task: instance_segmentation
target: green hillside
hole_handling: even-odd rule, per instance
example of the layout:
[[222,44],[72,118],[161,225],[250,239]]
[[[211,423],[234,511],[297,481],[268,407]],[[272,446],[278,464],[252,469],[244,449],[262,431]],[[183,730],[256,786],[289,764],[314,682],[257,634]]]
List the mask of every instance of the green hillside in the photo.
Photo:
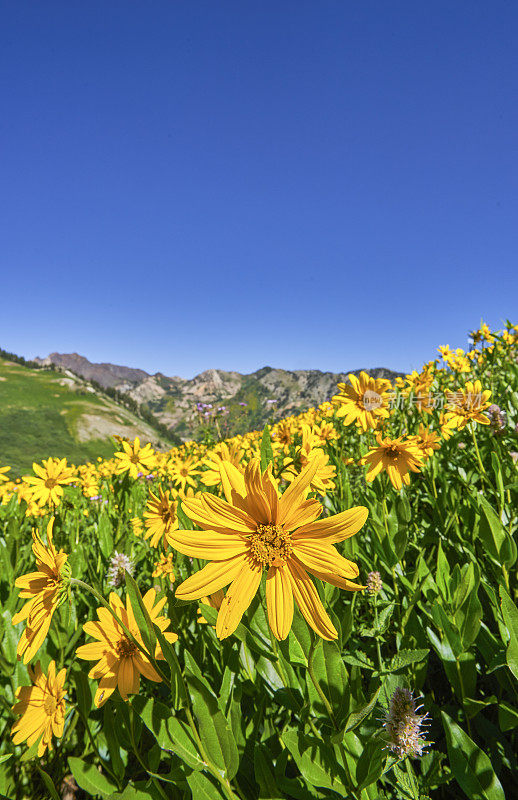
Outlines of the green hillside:
[[80,463],[112,455],[115,449],[110,437],[115,434],[133,438],[138,435],[144,441],[151,441],[155,446],[162,447],[170,445],[155,429],[122,406],[95,392],[87,382],[70,374],[41,369],[34,369],[0,358],[0,465],[9,465],[13,468],[9,475],[20,475],[30,469],[33,461],[39,461],[50,456],[65,457],[71,462]]

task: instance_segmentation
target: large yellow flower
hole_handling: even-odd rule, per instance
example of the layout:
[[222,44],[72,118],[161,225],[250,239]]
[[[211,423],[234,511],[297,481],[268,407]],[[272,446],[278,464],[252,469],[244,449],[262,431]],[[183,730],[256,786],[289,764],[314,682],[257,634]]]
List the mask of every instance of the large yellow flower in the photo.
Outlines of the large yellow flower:
[[55,459],[51,458],[42,461],[43,466],[33,462],[33,470],[37,476],[24,476],[23,480],[31,486],[31,494],[33,501],[37,502],[40,506],[46,505],[49,501],[56,506],[60,503],[63,492],[62,486],[72,483],[75,479],[72,468],[67,467],[67,459]]
[[15,586],[21,589],[20,598],[30,598],[12,620],[13,625],[26,619],[26,627],[20,639],[17,649],[18,658],[23,658],[24,663],[29,662],[42,644],[48,632],[53,614],[62,599],[65,586],[65,580],[68,576],[67,555],[61,550],[57,552],[53,542],[53,517],[49,522],[47,528],[47,546],[43,543],[39,535],[34,532],[32,549],[36,559],[37,571],[26,574],[16,579]]
[[366,480],[370,482],[383,470],[387,472],[392,484],[397,490],[401,490],[403,483],[407,486],[410,482],[409,470],[419,472],[422,465],[422,458],[414,440],[404,441],[402,436],[396,439],[382,438],[380,433],[376,437],[378,448],[372,448],[367,455],[363,457],[362,462],[370,465],[366,475]]
[[486,425],[490,425],[490,418],[483,413],[490,405],[489,400],[491,394],[490,390],[482,391],[480,379],[473,382],[469,381],[465,384],[465,388],[453,393],[447,392],[448,405],[445,415],[445,422],[461,430],[471,421]]
[[355,591],[364,587],[350,581],[358,576],[358,567],[340,555],[333,545],[355,534],[363,526],[368,514],[367,508],[357,507],[321,520],[322,507],[316,499],[306,499],[312,479],[318,466],[317,460],[311,462],[280,497],[270,469],[261,475],[259,459],[251,459],[243,475],[230,464],[226,464],[223,485],[226,501],[208,493],[197,499],[183,501],[183,507],[188,516],[206,532],[174,531],[167,536],[169,544],[183,554],[213,561],[177,587],[176,595],[183,600],[193,600],[211,595],[230,584],[218,615],[216,630],[218,638],[224,639],[233,633],[257,591],[266,568],[266,597],[269,623],[275,637],[280,640],[286,638],[291,628],[295,600],[308,623],[322,638],[330,640],[337,637],[337,633],[319,598],[317,591],[307,572],[340,588]]
[[166,543],[166,535],[169,530],[173,530],[178,528],[178,522],[176,514],[177,502],[171,499],[168,490],[164,493],[161,487],[159,487],[159,497],[151,491],[144,515],[146,529],[144,533],[144,539],[151,537],[150,541],[151,547],[157,547],[162,537],[164,537],[164,546]]
[[29,666],[29,673],[33,686],[18,687],[15,694],[17,701],[12,709],[15,715],[21,715],[20,719],[12,726],[11,732],[14,744],[19,744],[27,739],[27,746],[32,746],[41,736],[37,753],[38,757],[42,757],[47,748],[52,749],[52,735],[60,738],[63,734],[65,715],[65,692],[63,688],[66,672],[65,667],[56,675],[55,662],[51,661],[48,668],[48,676],[44,674],[38,661],[33,672]]
[[156,461],[155,453],[150,443],[141,448],[139,437],[136,437],[133,443],[121,440],[123,451],[115,453],[115,457],[119,460],[117,464],[116,471],[118,473],[129,471],[131,478],[137,479],[140,473],[148,473],[154,468]]
[[[129,693],[136,694],[140,690],[140,674],[153,681],[162,682],[160,677],[148,658],[126,634],[123,629],[106,608],[97,608],[98,622],[88,622],[83,625],[84,631],[98,641],[80,646],[76,652],[78,657],[88,660],[99,660],[90,670],[89,677],[100,681],[95,696],[95,706],[101,707],[111,695],[117,686],[123,700],[127,700]],[[129,597],[126,598],[126,608],[116,593],[110,593],[110,607],[140,645],[144,646],[141,634],[137,625]],[[156,594],[154,589],[150,589],[143,598],[144,604],[153,623],[157,625],[169,642],[175,642],[178,638],[176,633],[165,632],[171,621],[159,614],[166,602],[165,596],[154,605]],[[157,659],[164,659],[159,643],[153,656]]]
[[340,383],[336,386],[341,392],[332,397],[332,402],[338,407],[337,416],[343,418],[344,425],[349,425],[356,421],[363,431],[377,427],[380,420],[389,417],[390,412],[388,406],[391,395],[391,382],[385,379],[376,379],[361,371],[359,378],[352,374],[348,375],[351,385]]

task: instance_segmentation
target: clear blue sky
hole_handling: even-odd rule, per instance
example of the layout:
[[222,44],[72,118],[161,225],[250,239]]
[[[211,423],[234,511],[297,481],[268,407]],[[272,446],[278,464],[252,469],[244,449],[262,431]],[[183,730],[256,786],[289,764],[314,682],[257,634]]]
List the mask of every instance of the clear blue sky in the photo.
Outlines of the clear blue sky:
[[406,371],[433,357],[438,344],[466,345],[466,332],[483,318],[493,327],[509,316],[517,323],[518,177],[518,4],[498,1],[355,2],[344,0],[158,0],[18,1],[0,2],[1,167],[0,184],[0,346],[28,357],[75,350],[95,361],[109,361],[189,377],[209,367],[249,372],[264,365],[337,371],[382,365]]

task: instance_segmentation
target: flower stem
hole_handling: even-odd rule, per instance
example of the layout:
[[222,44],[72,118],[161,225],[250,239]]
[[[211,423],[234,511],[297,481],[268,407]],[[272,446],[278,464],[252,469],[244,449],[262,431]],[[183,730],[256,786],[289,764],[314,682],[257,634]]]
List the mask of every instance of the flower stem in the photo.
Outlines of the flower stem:
[[482,475],[486,477],[486,471],[484,467],[482,462],[475,432],[475,424],[473,421],[470,427],[473,441],[478,462]]

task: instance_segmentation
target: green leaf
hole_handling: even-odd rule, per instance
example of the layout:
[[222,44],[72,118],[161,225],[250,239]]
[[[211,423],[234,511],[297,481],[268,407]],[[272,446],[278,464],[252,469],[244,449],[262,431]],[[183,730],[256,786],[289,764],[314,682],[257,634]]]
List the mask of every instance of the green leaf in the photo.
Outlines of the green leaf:
[[379,695],[381,690],[381,685],[375,692],[367,703],[351,713],[347,719],[345,726],[344,733],[346,733],[357,727],[371,712],[376,704]]
[[198,772],[194,772],[187,777],[187,782],[191,790],[192,796],[192,800],[221,800],[226,797],[214,780],[202,773]]
[[171,643],[166,638],[157,625],[154,625],[154,629],[163,654],[170,669],[171,687],[171,703],[173,708],[177,708],[187,700],[186,689],[182,678],[181,671],[176,654]]
[[153,735],[162,749],[172,751],[190,767],[195,770],[204,769],[206,765],[199,753],[199,748],[193,737],[191,732],[187,725],[176,717],[172,715],[170,710],[164,705],[152,699],[147,699],[140,695],[133,699],[132,705],[144,724]]
[[445,712],[441,712],[446,738],[448,754],[451,768],[455,778],[461,788],[471,800],[505,800],[503,788],[494,771],[489,758],[471,739]]
[[125,574],[126,586],[137,625],[141,634],[146,649],[151,656],[154,657],[157,639],[155,630],[148,611],[145,605],[138,587],[135,581],[126,569]]
[[507,664],[516,679],[518,679],[518,610],[511,598],[504,588],[500,586],[501,609],[505,624],[509,633],[509,642],[506,653]]
[[105,559],[109,559],[113,551],[113,538],[112,527],[108,516],[105,511],[102,511],[99,516],[98,526],[97,531],[100,550]]
[[114,783],[98,770],[95,765],[86,763],[80,758],[68,756],[68,765],[79,787],[94,796],[100,795],[103,798],[107,798],[116,791],[118,787]]
[[480,514],[479,536],[485,549],[495,560],[499,560],[500,552],[501,548],[506,536],[503,526],[498,516],[486,499],[482,496],[478,495],[478,502]]
[[310,701],[315,709],[321,714],[327,714],[326,709],[314,685],[310,672],[317,681],[323,693],[332,707],[335,718],[342,716],[344,709],[349,700],[348,683],[348,675],[342,660],[340,652],[335,642],[330,642],[319,639],[310,655],[308,670],[306,674],[306,680]]
[[293,729],[283,731],[281,735],[282,740],[290,752],[302,775],[312,786],[332,789],[337,792],[342,792],[344,796],[348,796],[347,782],[343,768],[338,763],[333,749],[314,737],[304,736]]
[[498,706],[498,718],[500,729],[503,731],[511,730],[518,726],[518,709],[509,705],[508,703],[500,702]]
[[[250,650],[271,660],[275,660],[275,655],[265,644],[260,638],[247,628],[241,622],[237,627],[233,634],[236,638],[245,643]],[[214,608],[203,604],[203,608],[202,613],[208,624],[215,626],[219,612]]]
[[283,793],[278,787],[271,766],[272,762],[271,753],[265,746],[256,744],[254,748],[254,769],[255,779],[260,789],[259,795],[262,800],[277,800],[283,797]]
[[429,654],[430,650],[428,649],[403,649],[394,655],[388,667],[388,671],[392,672],[397,670],[410,664],[418,662],[424,659]]
[[382,634],[387,630],[390,620],[395,609],[395,603],[391,603],[381,610],[379,614],[378,621],[377,632]]
[[287,638],[279,642],[279,648],[286,660],[292,664],[307,667],[309,654],[311,647],[311,636],[310,631],[305,621],[300,614],[296,611],[294,615],[291,629]]
[[74,674],[77,702],[79,710],[85,719],[87,719],[92,706],[92,693],[87,673],[77,669]]
[[125,767],[120,754],[120,744],[117,735],[117,728],[116,719],[113,708],[110,704],[106,704],[103,710],[103,727],[102,731],[105,737],[109,752],[113,771],[119,780],[124,776]]
[[52,800],[62,800],[58,793],[54,783],[51,777],[36,763],[36,766],[44,783],[46,788],[49,793]]
[[378,780],[382,774],[386,755],[385,749],[387,745],[375,736],[368,741],[361,754],[356,766],[356,773],[357,791],[360,792]]
[[200,737],[208,756],[213,763],[226,774],[229,780],[233,778],[239,766],[239,756],[235,740],[227,720],[220,709],[216,698],[195,676],[188,672],[186,676],[193,704],[193,708],[198,724]]
[[260,458],[261,472],[264,474],[270,462],[273,466],[274,460],[273,452],[269,430],[269,426],[265,425],[262,436],[260,451]]

